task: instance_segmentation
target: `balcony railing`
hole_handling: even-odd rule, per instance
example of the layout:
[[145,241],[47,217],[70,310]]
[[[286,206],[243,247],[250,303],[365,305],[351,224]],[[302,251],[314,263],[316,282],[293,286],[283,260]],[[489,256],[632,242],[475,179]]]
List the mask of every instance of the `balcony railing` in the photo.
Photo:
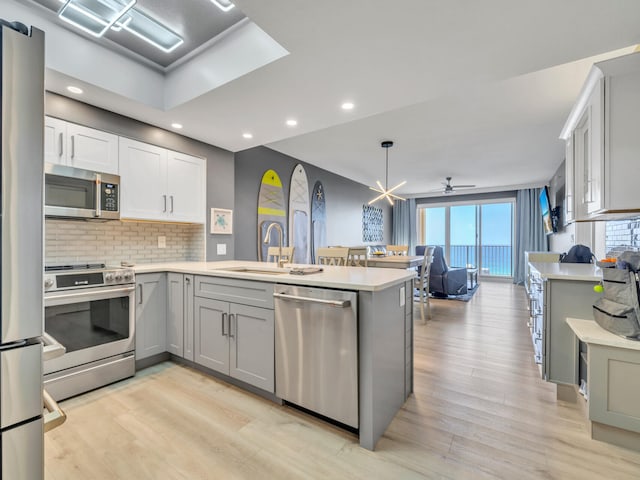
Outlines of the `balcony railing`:
[[[513,260],[513,254],[511,245],[484,245],[479,248],[474,245],[451,245],[449,256],[447,260],[448,265],[455,267],[461,267],[465,266],[479,268],[480,275],[497,276],[512,276]],[[481,261],[477,257],[478,248],[481,252]],[[444,249],[446,254],[446,250],[444,245],[439,245]]]

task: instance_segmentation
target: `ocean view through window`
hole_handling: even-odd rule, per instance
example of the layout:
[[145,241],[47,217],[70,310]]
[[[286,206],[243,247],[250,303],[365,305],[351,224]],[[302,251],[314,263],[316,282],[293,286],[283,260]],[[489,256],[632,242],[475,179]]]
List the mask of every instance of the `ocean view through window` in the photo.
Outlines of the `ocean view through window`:
[[498,202],[485,202],[481,203],[420,206],[417,210],[417,221],[418,245],[442,246],[449,266],[456,267],[478,268],[479,274],[483,276],[508,277],[513,276],[513,202],[502,200]]

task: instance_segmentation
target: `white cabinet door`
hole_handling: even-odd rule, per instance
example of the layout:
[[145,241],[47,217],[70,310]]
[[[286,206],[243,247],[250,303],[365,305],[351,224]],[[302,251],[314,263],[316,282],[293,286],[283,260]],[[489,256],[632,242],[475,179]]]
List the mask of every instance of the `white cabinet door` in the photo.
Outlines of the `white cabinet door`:
[[119,146],[119,166],[121,181],[121,217],[126,218],[152,220],[167,220],[168,204],[168,197],[166,193],[167,169],[167,151],[162,148],[120,137]]
[[564,225],[567,225],[571,223],[575,220],[575,182],[574,159],[574,153],[573,138],[569,138],[566,143],[565,158],[565,194]]
[[603,208],[604,181],[604,79],[601,79],[595,87],[589,99],[590,119],[590,132],[589,136],[590,146],[589,158],[587,160],[587,181],[585,193],[585,200],[588,214],[596,212]]
[[169,202],[169,217],[175,221],[199,223],[205,223],[205,164],[203,159],[172,151],[168,151],[167,179]]
[[51,117],[45,117],[44,144],[44,161],[50,163],[66,165],[66,153],[67,149],[66,144],[66,136],[67,122]]
[[67,164],[73,167],[118,175],[118,136],[98,130],[71,123],[67,123]]

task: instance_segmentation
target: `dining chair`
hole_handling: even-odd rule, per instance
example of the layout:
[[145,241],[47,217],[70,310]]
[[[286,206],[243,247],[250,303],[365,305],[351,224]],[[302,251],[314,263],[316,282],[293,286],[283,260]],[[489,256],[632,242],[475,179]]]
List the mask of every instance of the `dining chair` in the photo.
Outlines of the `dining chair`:
[[387,255],[392,256],[407,256],[408,254],[408,245],[387,245],[386,247]]
[[280,251],[279,247],[275,246],[269,246],[267,252],[267,261],[270,262],[276,263],[279,265],[286,263],[291,263],[293,258],[295,247],[281,247],[282,255],[280,258]]
[[[421,312],[421,319],[424,325],[426,322],[426,318],[431,319],[431,314],[429,296],[429,285],[430,271],[433,260],[433,254],[436,247],[428,246],[416,246],[416,254],[419,254],[423,249],[423,260],[417,276],[414,279],[414,289],[417,289],[420,297],[419,299]],[[425,317],[425,306],[427,313],[427,317]]]
[[346,266],[348,263],[349,251],[349,247],[318,247],[316,254],[316,264],[325,265]]
[[367,247],[350,247],[349,249],[348,260],[347,265],[351,266],[355,266],[368,267],[368,259],[367,254],[368,250]]

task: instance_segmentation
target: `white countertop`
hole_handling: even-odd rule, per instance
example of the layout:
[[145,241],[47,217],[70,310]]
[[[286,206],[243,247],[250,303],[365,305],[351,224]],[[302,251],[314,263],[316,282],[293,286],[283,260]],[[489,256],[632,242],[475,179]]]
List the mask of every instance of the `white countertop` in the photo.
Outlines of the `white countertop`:
[[597,344],[607,346],[636,350],[640,350],[640,341],[629,340],[608,331],[599,326],[595,321],[582,319],[570,318],[566,318],[566,322],[580,340],[588,344]]
[[[391,286],[403,283],[415,277],[416,272],[411,270],[380,268],[322,266],[323,272],[306,275],[279,274],[233,271],[223,269],[248,267],[274,271],[278,270],[276,264],[250,261],[237,261],[233,260],[214,262],[180,262],[149,264],[141,264],[133,267],[136,274],[160,272],[171,272],[188,274],[217,276],[269,282],[366,291],[374,291],[383,290]],[[296,265],[290,264],[283,268],[287,273],[291,268],[304,266],[319,267],[316,265]]]
[[532,262],[530,267],[537,271],[543,279],[556,279],[567,280],[590,281],[598,281],[602,280],[602,276],[601,269],[594,264],[566,263],[542,263]]

